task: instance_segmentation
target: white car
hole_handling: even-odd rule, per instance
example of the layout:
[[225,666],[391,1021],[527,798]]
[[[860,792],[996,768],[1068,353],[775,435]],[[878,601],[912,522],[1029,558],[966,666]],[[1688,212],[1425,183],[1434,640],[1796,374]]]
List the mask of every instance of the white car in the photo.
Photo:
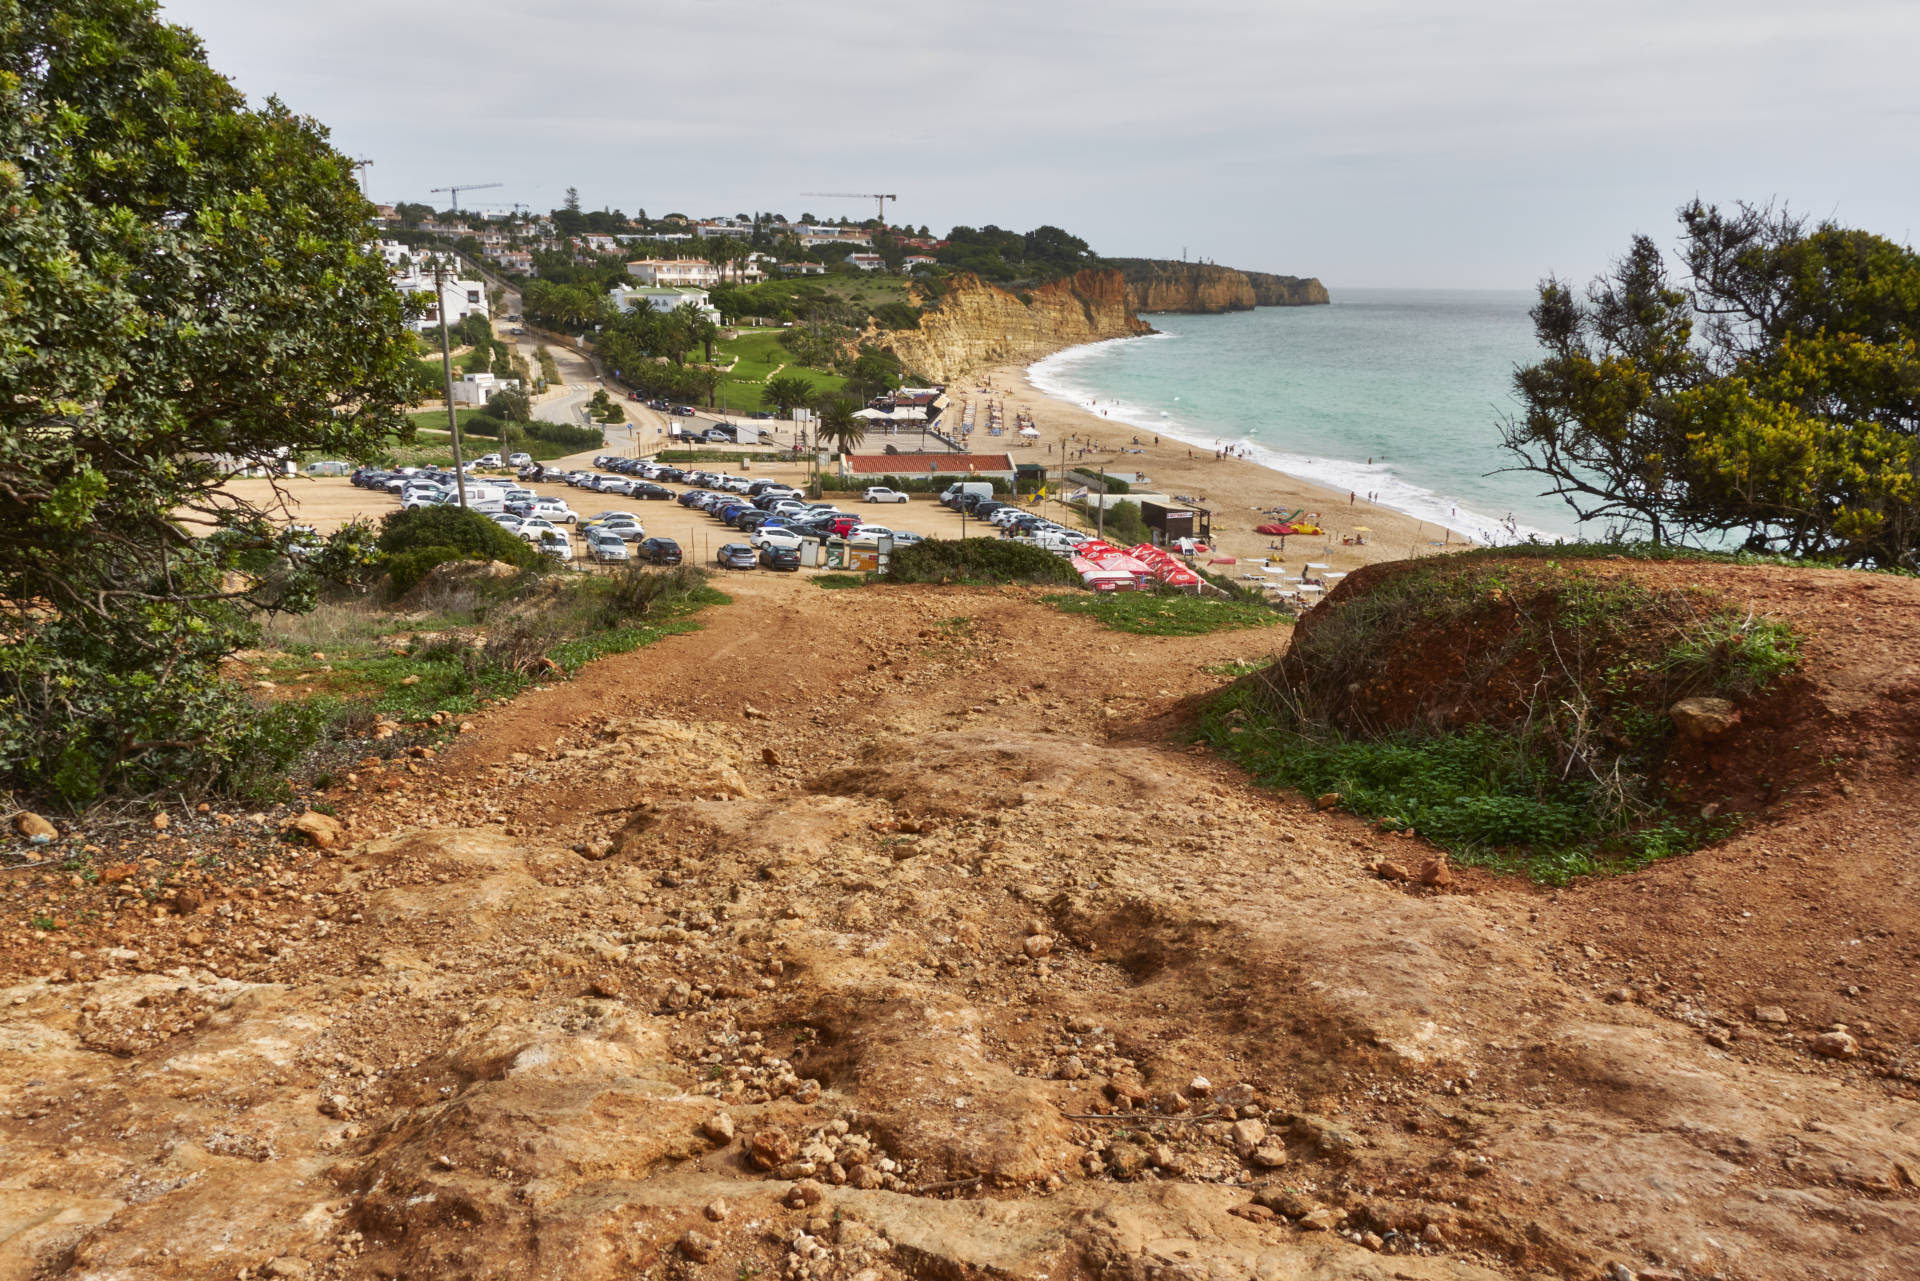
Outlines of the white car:
[[910,500],[908,494],[882,486],[874,486],[864,489],[862,501],[870,503],[906,503]]
[[851,542],[868,541],[875,541],[883,537],[892,538],[892,531],[887,527],[871,524],[861,524],[856,526],[846,535],[847,541]]
[[484,454],[465,466],[469,467],[499,467],[503,465],[501,455],[496,452]]
[[801,545],[801,536],[789,529],[774,527],[756,529],[750,536],[749,542],[756,548],[772,548],[797,551]]
[[557,498],[536,498],[530,516],[560,524],[574,525],[578,520],[577,516],[564,501]]
[[588,487],[600,492],[615,492],[626,493],[631,483],[626,477],[615,474],[602,474],[595,477]]
[[525,541],[539,543],[546,534],[560,534],[559,530],[545,519],[534,517],[522,521],[515,531]]
[[542,552],[564,562],[570,562],[575,558],[571,538],[565,532],[549,528],[544,531],[540,531],[538,537],[529,539]]
[[514,467],[530,466],[533,460],[530,454],[523,452],[514,452],[507,457],[507,464]]

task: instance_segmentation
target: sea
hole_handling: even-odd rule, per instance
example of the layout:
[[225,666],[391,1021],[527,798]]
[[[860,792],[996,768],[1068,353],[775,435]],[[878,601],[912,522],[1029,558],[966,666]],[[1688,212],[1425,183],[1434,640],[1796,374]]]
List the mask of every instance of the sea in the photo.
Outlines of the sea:
[[1266,308],[1221,315],[1148,315],[1159,334],[1069,348],[1035,364],[1029,374],[1041,391],[1103,413],[1122,425],[1211,449],[1228,448],[1279,472],[1359,495],[1486,543],[1573,538],[1583,532],[1561,499],[1540,496],[1541,477],[1501,470],[1515,461],[1500,443],[1499,419],[1518,408],[1510,388],[1513,371],[1539,357],[1528,312],[1536,297],[1529,291],[1335,289],[1330,306]]

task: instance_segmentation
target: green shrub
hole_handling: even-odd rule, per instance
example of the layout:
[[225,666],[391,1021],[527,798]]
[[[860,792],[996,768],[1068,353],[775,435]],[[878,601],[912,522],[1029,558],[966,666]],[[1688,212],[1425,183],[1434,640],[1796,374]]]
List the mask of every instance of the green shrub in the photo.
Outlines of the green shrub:
[[498,561],[524,569],[543,568],[546,559],[540,551],[481,514],[455,506],[436,506],[405,509],[385,516],[376,546],[385,556],[385,564],[397,595],[412,589],[435,565],[455,560]]
[[684,607],[713,603],[719,594],[710,587],[710,575],[701,567],[684,565],[660,569],[629,561],[607,579],[606,595],[601,608],[601,618],[605,626],[616,626],[641,619],[656,618]]
[[1081,585],[1080,576],[1065,559],[1026,544],[1002,539],[971,538],[959,540],[928,540],[893,552],[886,574],[890,582],[927,583]]

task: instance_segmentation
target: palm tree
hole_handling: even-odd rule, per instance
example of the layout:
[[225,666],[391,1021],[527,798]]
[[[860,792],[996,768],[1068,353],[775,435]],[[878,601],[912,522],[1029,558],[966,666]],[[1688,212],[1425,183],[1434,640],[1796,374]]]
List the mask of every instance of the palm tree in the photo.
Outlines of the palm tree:
[[866,422],[854,416],[860,406],[853,398],[842,394],[834,394],[825,398],[819,405],[816,437],[823,444],[842,454],[848,453],[863,442],[866,434]]
[[814,393],[813,386],[807,379],[791,375],[780,375],[768,380],[763,390],[761,400],[764,407],[775,409],[781,418],[791,418],[796,407],[811,404]]

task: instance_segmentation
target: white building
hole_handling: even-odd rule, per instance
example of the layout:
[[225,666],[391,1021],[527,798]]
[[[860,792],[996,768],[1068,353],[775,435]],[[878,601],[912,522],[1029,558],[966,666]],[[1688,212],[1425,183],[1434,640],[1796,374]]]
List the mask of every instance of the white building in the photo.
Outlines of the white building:
[[466,373],[453,383],[453,397],[456,404],[473,405],[483,405],[492,394],[500,391],[521,389],[522,385],[520,379],[501,379],[490,373]]
[[661,313],[671,312],[685,305],[693,305],[716,324],[721,322],[720,312],[710,303],[708,290],[690,287],[617,286],[609,292],[609,301],[621,312],[633,312],[645,307]]
[[697,225],[698,234],[707,237],[725,237],[741,239],[750,239],[754,230],[752,222],[743,222],[733,219],[702,220]]
[[[422,313],[410,322],[419,333],[438,327],[443,308],[448,325],[455,325],[471,314],[489,315],[484,281],[462,277],[456,256],[425,250],[413,250],[395,241],[381,241],[377,247],[389,266],[395,287],[404,294],[428,294],[429,299]],[[435,261],[445,264],[445,274],[437,302],[431,297],[435,291]]]
[[796,260],[784,263],[780,265],[782,273],[786,275],[823,275],[827,271],[824,264],[803,260]]
[[645,286],[663,288],[684,287],[688,286],[704,288],[720,283],[719,273],[713,264],[697,259],[647,259],[628,262],[627,271]]
[[884,260],[880,255],[871,253],[853,253],[846,256],[845,261],[865,271],[876,271],[884,268]]

